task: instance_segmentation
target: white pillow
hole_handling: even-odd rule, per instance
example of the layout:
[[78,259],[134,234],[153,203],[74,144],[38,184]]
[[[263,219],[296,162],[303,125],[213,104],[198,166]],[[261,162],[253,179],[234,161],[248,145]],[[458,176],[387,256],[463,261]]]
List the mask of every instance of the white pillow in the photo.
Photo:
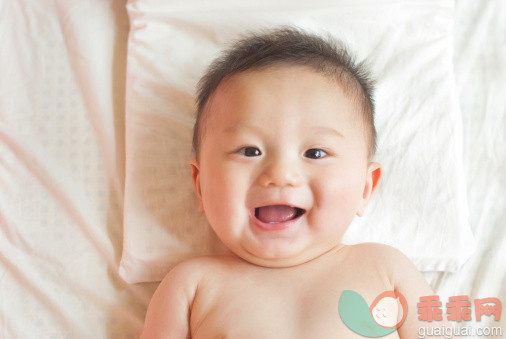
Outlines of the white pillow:
[[131,24],[128,53],[126,119],[126,147],[127,151],[124,220],[124,246],[120,269],[121,276],[130,283],[160,280],[178,262],[197,255],[222,251],[222,245],[207,224],[204,216],[198,213],[190,177],[191,142],[195,108],[194,97],[196,84],[211,61],[240,34],[252,30],[290,24],[318,34],[328,32],[349,45],[360,60],[365,59],[371,66],[377,82],[376,98],[377,108],[378,152],[375,160],[382,162],[384,170],[383,180],[364,217],[354,221],[345,236],[346,243],[371,241],[389,244],[400,249],[410,257],[420,270],[456,270],[471,254],[475,243],[467,221],[466,194],[462,163],[461,119],[456,100],[452,67],[452,43],[453,1],[398,2],[371,0],[356,1],[314,0],[310,2],[289,0],[242,2],[231,0],[130,0],[127,6]]

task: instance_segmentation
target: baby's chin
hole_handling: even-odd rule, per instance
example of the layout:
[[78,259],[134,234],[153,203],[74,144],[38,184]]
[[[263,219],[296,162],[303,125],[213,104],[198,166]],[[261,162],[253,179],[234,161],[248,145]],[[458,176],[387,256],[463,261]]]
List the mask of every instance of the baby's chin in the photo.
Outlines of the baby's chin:
[[287,268],[309,263],[316,260],[320,260],[333,254],[343,247],[343,245],[337,245],[330,248],[310,249],[303,251],[289,253],[285,253],[278,251],[273,253],[265,251],[249,251],[246,249],[242,249],[233,251],[229,249],[227,255],[231,255],[239,258],[251,264],[263,267],[272,268]]

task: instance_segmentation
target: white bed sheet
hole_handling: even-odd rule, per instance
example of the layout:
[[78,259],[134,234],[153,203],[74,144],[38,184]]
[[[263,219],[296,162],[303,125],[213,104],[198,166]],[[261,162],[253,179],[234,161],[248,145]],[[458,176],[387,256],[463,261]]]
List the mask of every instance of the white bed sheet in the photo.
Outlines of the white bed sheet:
[[487,317],[476,323],[473,313],[473,321],[460,323],[461,326],[490,327],[502,327],[502,336],[506,338],[506,317],[504,313],[506,305],[506,150],[506,53],[506,2],[499,0],[478,1],[470,0],[458,0],[456,4],[455,37],[455,54],[454,59],[456,78],[464,126],[464,159],[467,182],[468,201],[470,209],[470,223],[477,241],[477,250],[457,273],[424,273],[441,300],[447,301],[448,296],[468,295],[470,300],[477,298],[496,297],[502,301],[503,313],[499,322]]
[[117,269],[121,253],[124,156],[124,92],[128,22],[124,1],[0,0],[0,161],[0,338],[136,338],[140,330],[151,289],[141,286],[128,286],[118,277]]
[[[0,0],[0,107],[0,338],[137,338],[141,330],[145,311],[156,284],[127,285],[118,277],[117,270],[121,253],[124,168],[124,85],[128,24],[124,1]],[[456,273],[424,273],[442,299],[454,295],[467,295],[471,298],[498,297],[506,304],[506,152],[504,146],[506,142],[506,3],[500,0],[490,1],[458,0],[456,15],[455,65],[464,125],[464,139],[468,197],[470,209],[470,223],[477,239],[478,248],[469,261]],[[506,336],[506,317],[504,313],[498,323],[487,318],[474,326],[501,326]]]

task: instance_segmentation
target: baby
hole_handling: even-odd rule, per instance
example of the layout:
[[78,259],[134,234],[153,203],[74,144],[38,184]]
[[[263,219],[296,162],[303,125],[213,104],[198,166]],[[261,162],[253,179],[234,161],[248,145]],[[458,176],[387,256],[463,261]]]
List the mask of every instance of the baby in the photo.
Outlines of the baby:
[[[402,253],[386,245],[368,243],[350,246],[341,243],[341,238],[355,216],[362,216],[381,178],[381,165],[371,160],[375,152],[376,134],[373,119],[372,85],[361,65],[356,65],[344,47],[332,41],[292,28],[284,27],[248,37],[238,42],[213,63],[199,83],[197,119],[194,130],[195,158],[189,162],[200,211],[205,213],[211,226],[229,252],[222,255],[200,257],[183,262],[172,269],[159,286],[152,299],[146,317],[143,338],[364,338],[368,331],[346,323],[348,307],[357,307],[343,299],[351,293],[372,307],[361,316],[372,318],[383,329],[391,327],[384,338],[415,338],[418,327],[417,303],[420,297],[434,294],[425,279]],[[389,297],[373,308],[373,301],[383,293],[392,293]]]

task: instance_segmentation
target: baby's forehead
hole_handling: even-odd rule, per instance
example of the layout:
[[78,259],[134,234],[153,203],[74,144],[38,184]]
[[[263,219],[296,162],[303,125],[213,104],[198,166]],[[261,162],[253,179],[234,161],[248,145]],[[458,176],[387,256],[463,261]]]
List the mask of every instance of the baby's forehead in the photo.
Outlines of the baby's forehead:
[[[284,88],[292,89],[293,83],[296,82],[309,83],[313,86],[319,86],[318,82],[332,89],[330,92],[326,91],[322,91],[308,85],[307,92],[318,91],[322,94],[328,93],[328,98],[336,98],[338,93],[345,94],[339,96],[342,100],[356,103],[356,94],[349,90],[348,85],[339,77],[318,70],[310,66],[302,65],[281,64],[279,65],[271,65],[264,67],[254,68],[229,75],[220,81],[215,90],[211,95],[208,102],[213,101],[218,96],[225,95],[232,92],[236,94],[238,90],[250,90],[263,84],[268,84],[274,81],[279,81],[279,79],[286,79]],[[284,100],[285,97],[280,96],[278,100]],[[301,96],[302,100],[306,96]]]
[[339,81],[337,77],[330,73],[326,73],[309,65],[304,65],[285,63],[281,63],[279,64],[267,65],[259,67],[250,68],[243,71],[230,74],[220,81],[218,87],[224,84],[234,82],[231,80],[244,79],[251,80],[266,79],[274,77],[278,78],[281,77],[300,77],[309,76],[323,79],[327,82],[331,83],[337,87],[335,88],[342,88],[343,84]]
[[263,118],[267,115],[277,119],[292,120],[296,116],[305,116],[307,120],[293,120],[305,123],[321,120],[321,113],[325,116],[327,122],[350,120],[357,121],[356,117],[360,115],[357,111],[358,107],[355,102],[336,80],[311,68],[298,65],[255,69],[235,74],[226,79],[218,87],[211,97],[205,111],[207,123],[218,117],[221,122],[224,114],[229,122],[233,121],[237,123],[239,119],[244,118],[250,121],[256,121],[259,115]]
[[[273,105],[282,105],[292,102],[302,105],[307,105],[310,110],[312,105],[317,105],[323,102],[333,101],[341,106],[345,105],[351,107],[350,111],[353,118],[362,116],[361,109],[355,94],[346,89],[346,84],[337,78],[308,66],[294,65],[280,65],[272,66],[255,69],[251,69],[231,75],[223,79],[209,99],[206,109],[206,115],[212,115],[240,101],[242,107],[255,106],[265,98],[261,95],[267,95]],[[287,92],[292,92],[292,95],[282,95]]]

